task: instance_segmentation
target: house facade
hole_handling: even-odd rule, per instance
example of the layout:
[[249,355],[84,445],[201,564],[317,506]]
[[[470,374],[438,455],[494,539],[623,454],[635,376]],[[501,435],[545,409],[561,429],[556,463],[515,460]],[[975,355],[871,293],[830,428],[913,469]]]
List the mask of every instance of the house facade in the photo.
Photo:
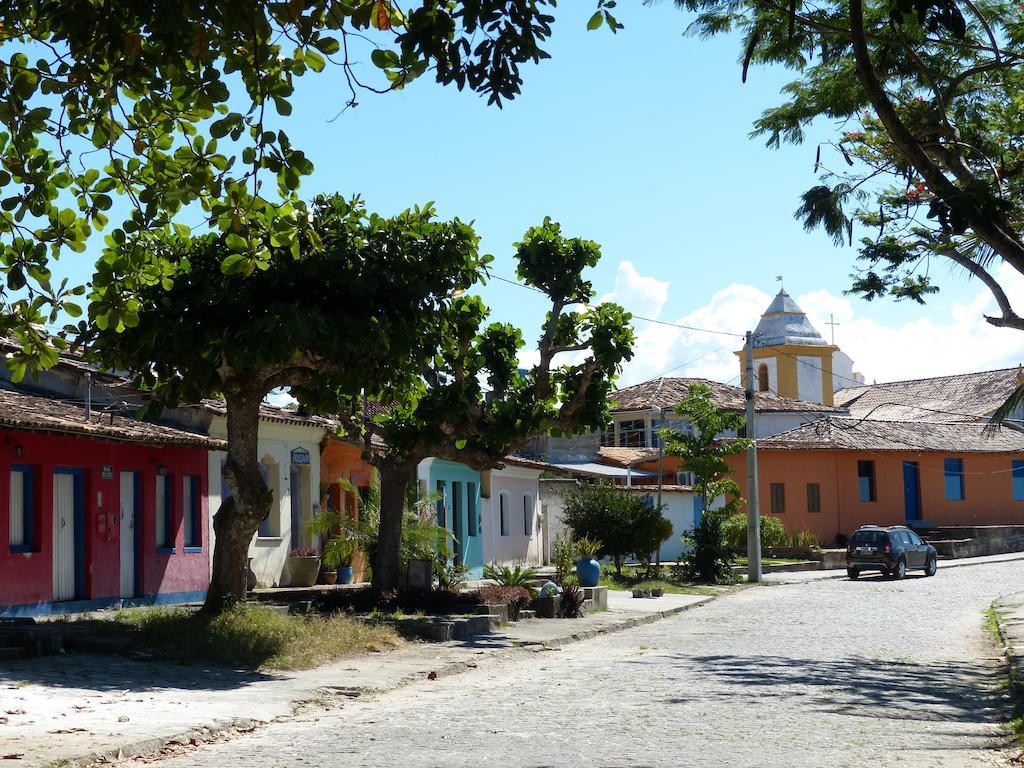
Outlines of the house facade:
[[[842,541],[861,525],[972,526],[1024,523],[1024,433],[1009,427],[989,434],[982,423],[901,422],[833,417],[757,442],[761,515],[778,517],[790,531],[809,529],[825,544]],[[728,459],[744,496],[748,496],[745,457],[735,456]]]
[[428,458],[420,463],[417,470],[418,483],[422,495],[436,494],[436,523],[451,533],[452,554],[455,559],[465,565],[471,578],[477,579],[483,576],[485,534],[481,512],[481,473],[459,463],[437,458]]
[[[374,478],[376,469],[364,461],[362,447],[357,443],[328,433],[322,442],[320,456],[320,480],[322,492],[321,505],[326,504],[342,513],[350,522],[355,523],[360,512],[360,501],[358,496],[367,492]],[[363,552],[357,552],[352,563],[354,580],[358,582],[367,580],[369,564]]]
[[218,439],[108,413],[91,413],[77,402],[0,388],[0,596],[0,615],[14,616],[85,610],[120,603],[158,603],[203,600],[208,585],[211,544],[208,534],[209,507],[206,495],[209,450],[225,447]]
[[483,485],[485,496],[481,501],[484,542],[484,562],[543,564],[546,549],[544,501],[541,497],[539,480],[546,468],[542,463],[518,457],[505,457],[504,467],[484,472]]
[[[292,549],[317,545],[305,529],[308,523],[321,507],[320,449],[329,427],[327,420],[316,417],[307,417],[289,410],[264,403],[261,407],[258,437],[258,453],[263,477],[273,497],[270,513],[260,525],[250,544],[250,566],[260,587],[286,586],[290,584],[290,575],[287,571],[287,557]],[[230,490],[222,475],[227,453],[216,451],[209,455],[208,478],[209,505],[215,514],[223,499],[230,495]],[[207,400],[202,408],[212,415],[208,428],[210,436],[227,439],[226,414],[223,403]],[[211,523],[208,534],[212,542],[214,535]]]

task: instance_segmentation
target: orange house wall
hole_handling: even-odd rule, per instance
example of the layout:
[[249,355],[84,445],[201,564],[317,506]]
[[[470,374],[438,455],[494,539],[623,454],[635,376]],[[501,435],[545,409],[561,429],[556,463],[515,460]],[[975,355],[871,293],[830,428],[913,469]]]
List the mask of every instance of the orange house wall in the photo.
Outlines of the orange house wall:
[[[905,506],[903,480],[903,461],[918,462],[921,506],[920,520],[939,525],[977,525],[1024,524],[1024,501],[1013,501],[1011,468],[1013,459],[1024,459],[1023,454],[1001,453],[972,454],[908,452],[806,451],[759,450],[758,457],[761,514],[770,515],[770,484],[783,483],[785,487],[785,512],[776,516],[792,531],[808,528],[825,544],[832,543],[839,532],[848,535],[859,526],[867,524],[892,525],[905,523]],[[944,462],[946,458],[962,458],[964,471],[964,500],[946,500]],[[876,501],[859,502],[857,464],[861,460],[875,461]],[[745,455],[729,457],[734,477],[747,497]],[[821,513],[807,512],[807,483],[820,483]]]
[[[321,482],[328,488],[325,497],[321,499],[321,504],[328,503],[343,509],[354,520],[358,509],[354,495],[343,490],[340,481],[347,481],[360,488],[368,487],[375,471],[373,467],[362,460],[360,447],[334,439],[326,441],[321,450]],[[368,575],[366,559],[363,552],[357,552],[353,562],[353,576],[356,581],[364,581]]]

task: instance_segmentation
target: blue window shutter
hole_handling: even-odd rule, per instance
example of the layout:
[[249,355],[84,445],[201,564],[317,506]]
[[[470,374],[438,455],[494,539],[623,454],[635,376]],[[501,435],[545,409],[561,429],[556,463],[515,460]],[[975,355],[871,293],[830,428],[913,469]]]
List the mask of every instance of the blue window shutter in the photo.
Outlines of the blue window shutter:
[[1012,480],[1013,500],[1018,501],[1024,501],[1024,461],[1020,460],[1012,460]]

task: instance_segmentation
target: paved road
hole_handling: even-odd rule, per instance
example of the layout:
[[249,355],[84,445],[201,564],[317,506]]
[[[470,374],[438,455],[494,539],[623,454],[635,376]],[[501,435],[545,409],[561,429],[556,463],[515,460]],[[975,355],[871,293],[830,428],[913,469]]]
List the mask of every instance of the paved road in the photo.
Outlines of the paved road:
[[666,621],[451,678],[417,684],[372,701],[359,701],[330,714],[286,722],[223,744],[210,745],[163,762],[165,768],[251,766],[475,766],[823,766],[969,766],[1003,764],[993,747],[1003,741],[996,651],[982,628],[982,612],[997,595],[1022,589],[1024,562],[1013,562],[941,571],[935,578],[911,577],[901,583],[868,578],[753,588]]

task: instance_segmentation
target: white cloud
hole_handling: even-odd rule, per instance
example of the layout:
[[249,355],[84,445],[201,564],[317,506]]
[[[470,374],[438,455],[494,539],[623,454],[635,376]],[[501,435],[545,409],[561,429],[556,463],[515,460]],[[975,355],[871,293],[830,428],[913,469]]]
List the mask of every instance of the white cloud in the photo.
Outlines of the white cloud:
[[659,280],[653,277],[640,275],[631,261],[625,260],[619,263],[613,291],[599,299],[599,303],[610,301],[618,303],[630,311],[654,317],[659,315],[668,299],[669,282]]
[[[889,325],[879,317],[878,305],[822,288],[794,297],[824,338],[831,338],[830,315],[839,324],[835,329],[837,345],[854,359],[855,370],[865,374],[867,382],[918,378],[1012,366],[1024,361],[1024,332],[993,327],[984,320],[983,314],[999,314],[994,301],[982,285],[976,284],[974,296],[943,311],[926,305],[909,321]],[[736,384],[741,366],[735,352],[742,349],[742,338],[689,331],[674,327],[634,320],[637,339],[634,358],[626,367],[619,384],[625,386],[662,375],[699,376]],[[771,300],[771,295],[753,286],[733,283],[719,291],[698,308],[679,315],[677,306],[668,299],[669,284],[638,274],[630,262],[621,263],[613,296],[631,298],[627,308],[645,317],[738,334],[755,327],[759,317]],[[996,274],[1015,305],[1024,309],[1024,277],[1004,266]],[[645,301],[641,290],[648,285],[652,296]]]

